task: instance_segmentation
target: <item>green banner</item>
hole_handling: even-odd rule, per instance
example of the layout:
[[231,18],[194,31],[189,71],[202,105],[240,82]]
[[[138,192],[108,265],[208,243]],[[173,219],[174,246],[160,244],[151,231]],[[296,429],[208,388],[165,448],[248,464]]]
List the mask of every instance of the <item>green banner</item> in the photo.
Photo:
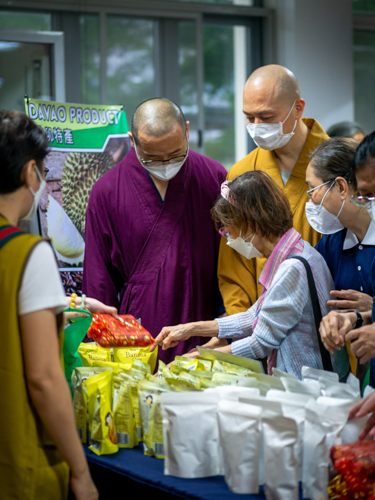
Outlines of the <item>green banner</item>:
[[43,128],[48,138],[50,150],[64,152],[71,150],[78,152],[103,152],[106,148],[108,141],[112,138],[123,137],[128,131],[128,127],[126,114],[122,106],[87,105],[46,101],[25,97],[25,106],[26,114],[38,125]]

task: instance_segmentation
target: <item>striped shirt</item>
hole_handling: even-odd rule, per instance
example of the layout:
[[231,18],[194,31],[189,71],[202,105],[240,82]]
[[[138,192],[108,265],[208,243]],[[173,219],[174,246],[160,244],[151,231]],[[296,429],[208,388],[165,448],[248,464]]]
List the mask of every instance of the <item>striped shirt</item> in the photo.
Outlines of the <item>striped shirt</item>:
[[[300,235],[292,227],[278,242],[267,261],[259,280],[264,288],[258,300],[248,311],[217,319],[219,326],[219,338],[241,339],[231,343],[232,354],[253,359],[259,359],[269,356],[273,350],[277,350],[277,368],[293,374],[300,380],[302,365],[323,369],[313,311],[306,273],[303,263],[296,259],[287,259],[287,257],[298,253],[307,260],[311,267],[317,290],[322,316],[327,315],[330,309],[325,302],[330,299],[329,292],[334,288],[333,281],[326,263],[319,253],[306,242],[300,239]],[[349,363],[346,349],[342,348],[331,357],[334,370],[338,373],[341,380],[345,377],[349,369]]]

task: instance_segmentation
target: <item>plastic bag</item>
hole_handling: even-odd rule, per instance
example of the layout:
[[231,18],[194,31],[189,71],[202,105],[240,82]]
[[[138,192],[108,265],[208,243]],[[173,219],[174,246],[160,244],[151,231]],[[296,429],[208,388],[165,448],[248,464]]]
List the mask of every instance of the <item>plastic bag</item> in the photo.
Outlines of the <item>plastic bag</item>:
[[156,343],[148,331],[131,315],[121,315],[117,318],[108,314],[94,314],[92,320],[91,325],[86,335],[102,347],[147,347]]
[[87,388],[89,400],[89,414],[90,444],[89,449],[98,455],[107,454],[112,454],[118,451],[116,428],[112,412],[112,398],[111,394],[112,372],[108,370],[103,373],[87,380]]
[[150,346],[145,347],[133,347],[113,348],[113,361],[125,364],[133,363],[137,359],[142,361],[150,366],[151,373],[153,373],[155,370],[158,352],[158,345],[153,352],[150,352]]
[[77,312],[87,315],[75,319],[71,319],[69,324],[65,327],[64,334],[63,355],[65,376],[68,382],[68,384],[72,392],[73,392],[71,384],[71,378],[74,368],[83,366],[78,350],[79,346],[85,337],[90,326],[92,314],[85,310],[67,308],[64,312]]
[[122,374],[114,375],[113,408],[113,414],[117,435],[117,440],[119,448],[132,448],[138,444],[138,443],[134,413],[130,392],[130,385],[131,377],[121,373]]
[[163,418],[165,451],[164,474],[184,478],[197,478],[215,476],[221,473],[220,453],[218,424],[216,412],[219,395],[214,393],[176,393],[162,394],[160,399]]
[[218,402],[218,415],[220,442],[223,452],[224,474],[226,483],[231,491],[242,494],[257,494],[259,491],[259,422],[262,409],[258,406],[223,399]]
[[78,349],[78,352],[80,356],[82,363],[84,367],[88,367],[93,366],[93,361],[106,361],[111,362],[111,353],[109,349],[105,349],[99,346],[94,343],[81,343]]

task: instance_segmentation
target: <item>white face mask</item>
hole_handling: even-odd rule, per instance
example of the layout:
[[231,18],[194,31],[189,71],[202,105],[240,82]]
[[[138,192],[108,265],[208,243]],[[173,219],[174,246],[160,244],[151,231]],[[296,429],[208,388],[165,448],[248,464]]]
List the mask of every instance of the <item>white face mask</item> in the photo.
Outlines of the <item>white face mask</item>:
[[[258,251],[253,245],[253,241],[255,237],[254,233],[252,240],[248,242],[240,236],[235,239],[231,239],[228,234],[226,236],[228,240],[227,245],[245,257],[245,258],[250,259],[263,256],[263,254]],[[252,237],[250,235],[248,238]]]
[[34,166],[40,181],[40,185],[36,193],[33,190],[29,185],[29,189],[33,196],[33,202],[28,213],[23,217],[22,216],[21,220],[31,220],[34,216],[38,207],[39,203],[40,200],[46,185],[46,181],[44,180],[43,179],[37,166]]
[[319,205],[312,202],[307,202],[305,206],[305,210],[307,219],[312,228],[318,232],[324,234],[332,234],[337,232],[343,229],[344,227],[338,218],[344,206],[345,200],[343,200],[341,207],[337,216],[334,215],[328,211],[323,207],[323,202],[325,198],[330,190],[334,186],[334,182],[331,187],[328,189]]
[[283,125],[290,115],[296,101],[295,101],[287,116],[283,122],[275,123],[261,123],[257,124],[251,123],[246,124],[247,131],[257,145],[261,148],[267,150],[273,150],[282,148],[289,142],[295,131],[297,120],[295,122],[292,132],[285,134],[283,132]]
[[150,165],[145,166],[142,162],[138,154],[137,148],[135,144],[135,149],[137,157],[142,166],[151,174],[158,179],[164,181],[168,181],[177,175],[180,170],[184,164],[188,156],[188,150],[185,157],[182,161],[176,163],[170,163],[164,164],[157,166],[148,166]]

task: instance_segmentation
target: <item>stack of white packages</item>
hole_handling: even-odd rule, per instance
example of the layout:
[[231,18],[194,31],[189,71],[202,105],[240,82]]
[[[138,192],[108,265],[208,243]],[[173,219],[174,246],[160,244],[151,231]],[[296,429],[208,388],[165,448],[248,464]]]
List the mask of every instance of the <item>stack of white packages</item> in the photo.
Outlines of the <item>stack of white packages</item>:
[[[302,481],[304,498],[315,500],[327,497],[328,478],[331,446],[356,441],[368,417],[347,422],[349,411],[360,398],[359,380],[350,375],[346,384],[340,383],[336,374],[304,367],[302,371],[303,381],[298,381],[294,376],[275,370],[271,381],[264,375],[259,387],[222,386],[197,393],[167,393],[160,396],[163,419],[165,454],[165,474],[186,478],[195,478],[223,474],[230,491],[243,494],[255,494],[259,492],[259,485],[263,485],[267,500],[297,500],[299,495],[299,482]],[[270,387],[265,394],[264,384]]]

